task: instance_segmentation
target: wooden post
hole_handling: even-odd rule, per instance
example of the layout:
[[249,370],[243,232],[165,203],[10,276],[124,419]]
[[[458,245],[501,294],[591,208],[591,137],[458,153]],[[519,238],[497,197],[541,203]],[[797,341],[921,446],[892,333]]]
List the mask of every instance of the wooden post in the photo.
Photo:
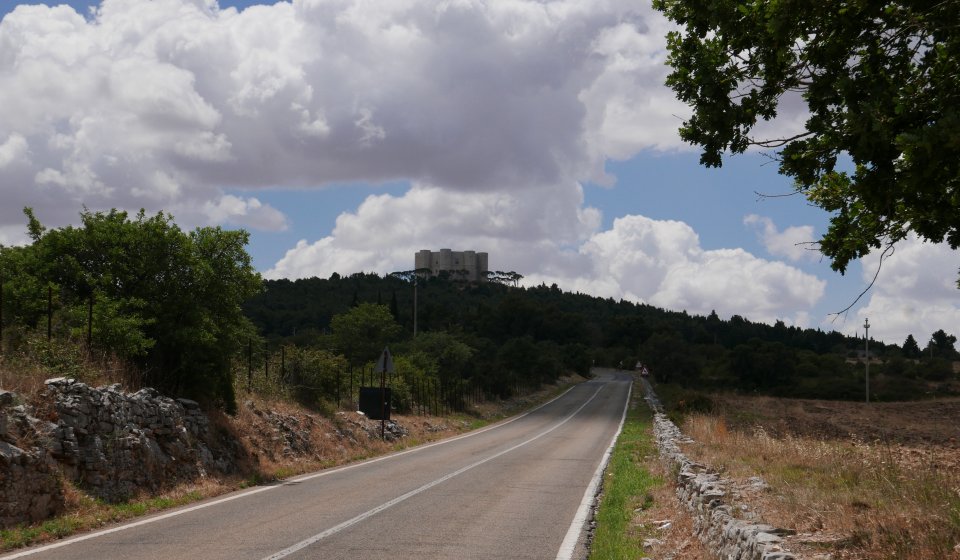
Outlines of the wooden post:
[[[381,419],[381,439],[385,440],[385,418],[386,412],[385,393],[386,363],[387,365],[386,356],[386,349],[384,352],[384,367],[381,371],[380,389]],[[373,381],[372,378],[374,372],[371,369],[371,382]]]
[[52,286],[48,285],[47,327],[47,341],[50,342],[52,338]]
[[4,353],[3,352],[3,283],[4,285],[3,269],[0,265],[0,354]]
[[88,352],[92,352],[92,332],[93,310],[93,301],[94,295],[91,293],[88,300],[88,320],[87,337],[86,344]]
[[248,346],[247,350],[248,364],[248,369],[247,390],[249,393],[252,389],[252,339],[248,339]]

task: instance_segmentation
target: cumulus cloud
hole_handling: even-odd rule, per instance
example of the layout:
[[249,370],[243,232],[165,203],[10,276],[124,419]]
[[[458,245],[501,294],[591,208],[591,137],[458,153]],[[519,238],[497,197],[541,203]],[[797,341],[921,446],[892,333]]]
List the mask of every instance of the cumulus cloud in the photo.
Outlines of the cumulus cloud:
[[704,250],[695,232],[686,223],[631,216],[616,219],[611,229],[601,232],[598,211],[583,207],[582,190],[576,183],[551,189],[549,198],[537,190],[522,190],[507,194],[467,195],[418,184],[403,196],[382,195],[369,197],[356,212],[341,215],[331,235],[311,244],[303,239],[267,273],[268,277],[326,276],[334,272],[366,270],[381,273],[412,268],[414,251],[422,248],[488,251],[492,269],[526,272],[525,284],[556,283],[564,289],[706,314],[713,310],[725,316],[740,314],[761,322],[781,319],[804,325],[809,319],[805,312],[823,296],[825,282],[782,263],[763,260],[739,249]]
[[[868,295],[868,303],[856,311],[856,321],[844,327],[850,333],[863,326],[864,319],[870,318],[871,336],[889,343],[901,344],[912,333],[922,347],[934,331],[942,329],[948,333],[960,336],[960,310],[957,306],[957,281],[960,264],[956,252],[947,245],[927,242],[912,234],[897,245],[893,254],[884,259],[876,282]],[[870,283],[880,265],[880,252],[873,252],[862,260],[862,274],[864,282]]]
[[584,206],[582,183],[614,184],[605,170],[606,161],[627,159],[643,150],[684,150],[675,130],[688,111],[662,83],[667,73],[664,35],[671,25],[646,3],[627,0],[497,1],[437,2],[425,0],[295,0],[245,9],[221,8],[215,0],[105,0],[86,18],[67,6],[19,6],[0,21],[0,234],[13,240],[23,228],[20,208],[31,205],[48,226],[76,221],[79,207],[170,210],[183,225],[217,223],[279,231],[290,226],[285,216],[256,195],[259,189],[282,187],[315,188],[330,184],[408,181],[413,187],[402,196],[371,196],[355,211],[342,214],[331,234],[319,240],[302,240],[277,263],[268,275],[296,277],[340,271],[408,269],[415,250],[445,246],[490,251],[496,268],[538,272],[529,280],[697,312],[740,313],[759,320],[794,317],[822,295],[823,283],[787,265],[762,259],[738,249],[705,251],[687,224],[628,216],[601,232],[599,211]]
[[574,284],[578,290],[616,298],[621,297],[672,309],[679,309],[705,314],[713,310],[724,316],[739,314],[754,320],[770,322],[780,318],[801,325],[809,318],[796,314],[798,310],[809,309],[823,296],[826,282],[787,265],[758,258],[741,249],[704,250],[695,231],[685,223],[674,221],[660,221],[640,216],[627,216],[615,220],[612,228],[592,236],[580,249],[579,254],[589,261],[592,273],[565,278],[565,283]]
[[266,273],[266,277],[290,277],[326,276],[334,272],[370,271],[388,272],[413,268],[413,253],[419,249],[446,247],[489,252],[497,256],[490,266],[495,269],[524,270],[532,260],[540,262],[569,247],[578,245],[600,227],[600,213],[594,208],[583,208],[583,190],[576,182],[563,185],[503,192],[469,193],[448,190],[425,184],[415,184],[402,197],[387,194],[368,197],[355,212],[341,214],[331,235],[313,243],[303,239]]
[[74,220],[80,206],[187,210],[179,221],[278,226],[277,209],[260,209],[265,218],[249,219],[256,198],[238,202],[223,195],[226,189],[410,180],[466,192],[510,191],[592,179],[609,182],[602,169],[607,158],[625,158],[643,148],[677,148],[675,113],[683,111],[663,85],[665,20],[648,6],[622,0],[594,3],[574,1],[440,2],[405,0],[395,2],[299,0],[243,9],[221,9],[215,0],[103,0],[87,19],[68,6],[19,5],[0,21],[0,186],[7,203],[0,212],[0,226],[17,222],[21,205],[33,205],[43,220],[56,224]]
[[754,214],[750,214],[743,219],[744,224],[756,228],[758,238],[771,255],[783,257],[795,262],[806,260],[811,261],[819,259],[822,255],[816,248],[813,226],[790,226],[780,232],[771,219]]

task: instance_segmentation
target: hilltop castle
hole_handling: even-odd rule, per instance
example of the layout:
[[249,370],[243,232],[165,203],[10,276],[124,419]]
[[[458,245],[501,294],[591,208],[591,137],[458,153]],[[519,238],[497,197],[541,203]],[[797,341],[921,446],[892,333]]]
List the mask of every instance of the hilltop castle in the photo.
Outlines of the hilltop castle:
[[488,256],[487,252],[463,251],[453,251],[449,249],[442,249],[438,252],[427,250],[421,250],[415,254],[415,270],[422,270],[429,269],[432,276],[436,276],[443,271],[461,275],[462,279],[469,281],[485,281],[488,268]]

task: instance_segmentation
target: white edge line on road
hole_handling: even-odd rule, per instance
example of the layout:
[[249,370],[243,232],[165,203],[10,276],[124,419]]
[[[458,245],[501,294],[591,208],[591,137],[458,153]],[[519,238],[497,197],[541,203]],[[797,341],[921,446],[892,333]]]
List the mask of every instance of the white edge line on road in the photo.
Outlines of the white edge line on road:
[[572,390],[574,386],[548,401],[522,414],[498,423],[454,437],[360,462],[342,466],[337,468],[292,478],[280,484],[258,487],[222,498],[125,524],[26,550],[7,556],[0,556],[0,560],[11,560],[66,546],[159,521],[274,489],[290,484],[296,483],[349,470],[449,443],[486,432],[507,425],[532,413],[563,397]]
[[597,388],[593,395],[574,411],[562,420],[550,428],[528,439],[509,448],[452,472],[386,502],[354,517],[265,558],[262,560],[279,560],[297,552],[323,539],[359,523],[391,507],[461,474],[538,440],[562,426],[575,416],[595,398],[606,385],[604,384]]
[[631,383],[619,426],[589,484],[574,518],[556,556],[556,560],[572,560],[579,538],[586,523],[587,519],[595,504],[603,474],[610,460],[613,449],[623,429],[631,398],[632,390],[632,381]]

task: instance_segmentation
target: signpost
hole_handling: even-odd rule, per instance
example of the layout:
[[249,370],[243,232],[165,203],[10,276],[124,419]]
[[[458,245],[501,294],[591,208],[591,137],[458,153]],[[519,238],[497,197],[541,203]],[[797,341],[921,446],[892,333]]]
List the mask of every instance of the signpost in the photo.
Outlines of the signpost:
[[380,413],[381,423],[381,439],[385,439],[385,421],[387,417],[386,404],[386,398],[385,377],[387,373],[393,374],[395,371],[393,360],[388,348],[385,347],[375,367],[374,371],[379,372],[381,376],[380,399],[381,415]]
[[868,319],[865,319],[864,327],[865,329],[865,368],[866,390],[866,403],[869,404],[870,400],[870,382],[869,371],[870,365],[869,342],[869,329],[870,325]]

